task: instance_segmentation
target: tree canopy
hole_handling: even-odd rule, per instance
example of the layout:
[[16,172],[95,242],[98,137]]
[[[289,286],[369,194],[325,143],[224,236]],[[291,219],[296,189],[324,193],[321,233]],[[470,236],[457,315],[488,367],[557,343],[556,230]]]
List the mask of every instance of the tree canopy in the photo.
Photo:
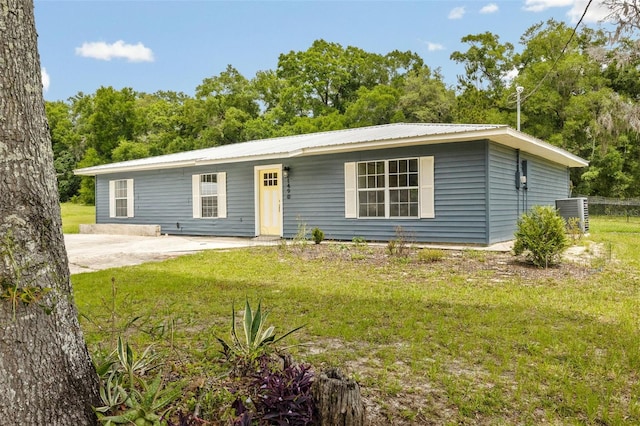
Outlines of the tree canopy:
[[574,29],[561,22],[550,20],[525,29],[517,47],[490,32],[468,35],[462,38],[467,50],[452,52],[451,59],[464,67],[455,87],[448,86],[440,70],[431,68],[414,52],[393,51],[385,54],[367,52],[357,47],[317,39],[306,51],[293,51],[279,55],[276,69],[258,71],[254,77],[244,76],[231,65],[217,75],[204,78],[193,96],[175,92],[139,93],[130,88],[102,87],[90,95],[81,93],[65,102],[48,103],[47,108],[62,201],[76,197],[92,203],[93,185],[86,177],[82,183],[70,172],[73,168],[279,136],[400,122],[482,123],[516,125],[516,86],[522,86],[521,111],[522,131],[561,147],[590,161],[589,168],[572,171],[572,181],[578,193],[620,197],[640,196],[640,150],[638,146],[640,84],[638,42],[621,34],[613,45],[603,31],[585,28],[573,34]]

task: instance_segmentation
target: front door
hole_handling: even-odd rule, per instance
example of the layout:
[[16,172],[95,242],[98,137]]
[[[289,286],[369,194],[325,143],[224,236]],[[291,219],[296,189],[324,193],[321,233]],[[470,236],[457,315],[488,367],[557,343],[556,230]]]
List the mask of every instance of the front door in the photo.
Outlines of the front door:
[[279,236],[282,234],[281,211],[281,168],[276,168],[260,169],[258,172],[259,212],[259,229],[260,235],[272,235]]

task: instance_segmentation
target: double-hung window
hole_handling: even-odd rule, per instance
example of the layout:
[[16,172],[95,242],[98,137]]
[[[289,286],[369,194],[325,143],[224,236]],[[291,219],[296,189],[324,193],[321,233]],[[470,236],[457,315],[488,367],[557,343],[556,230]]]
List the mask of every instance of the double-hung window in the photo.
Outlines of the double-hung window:
[[345,163],[345,217],[358,218],[434,218],[433,157],[421,157],[418,158],[366,161],[355,163]]
[[226,217],[226,173],[221,172],[219,173],[212,173],[193,175],[192,180],[193,210],[193,218],[222,218]]
[[112,218],[128,218],[134,216],[134,208],[133,179],[121,179],[119,180],[113,180],[109,181],[109,216]]

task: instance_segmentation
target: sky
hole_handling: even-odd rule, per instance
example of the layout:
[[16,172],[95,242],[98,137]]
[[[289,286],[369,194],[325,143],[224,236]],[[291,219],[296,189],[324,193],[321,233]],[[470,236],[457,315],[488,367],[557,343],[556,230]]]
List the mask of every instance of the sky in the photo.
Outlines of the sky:
[[[124,0],[34,0],[45,101],[67,100],[80,93],[93,94],[98,88],[111,86],[117,90],[127,87],[139,92],[176,91],[192,96],[204,79],[219,75],[230,64],[249,80],[259,71],[276,69],[279,55],[293,51],[306,51],[316,39],[360,48],[368,52],[385,54],[395,50],[416,52],[431,69],[440,68],[447,84],[455,85],[457,75],[463,72],[462,67],[449,59],[453,51],[467,51],[468,46],[460,41],[463,36],[489,31],[499,36],[502,43],[511,42],[519,51],[521,35],[532,25],[553,18],[573,27],[583,13],[589,0],[477,0],[467,1],[445,0],[342,1],[312,0],[285,1],[153,0],[140,1]],[[594,0],[583,23],[595,27],[606,15],[606,11]]]

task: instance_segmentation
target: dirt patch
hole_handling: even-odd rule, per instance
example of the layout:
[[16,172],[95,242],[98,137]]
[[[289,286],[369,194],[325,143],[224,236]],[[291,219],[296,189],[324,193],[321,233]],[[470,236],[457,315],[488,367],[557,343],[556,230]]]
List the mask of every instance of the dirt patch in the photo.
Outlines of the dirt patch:
[[292,246],[292,250],[298,255],[309,260],[314,259],[333,261],[354,261],[367,266],[383,266],[391,262],[397,262],[409,264],[429,264],[438,269],[452,271],[472,277],[483,274],[491,276],[491,280],[497,282],[519,278],[525,284],[547,279],[563,279],[570,276],[580,280],[598,271],[602,253],[601,248],[594,244],[572,246],[565,252],[561,263],[543,269],[530,263],[522,256],[515,256],[509,251],[491,251],[473,248],[459,249],[450,249],[409,246],[391,251],[388,245],[360,244],[344,244],[324,243],[318,245]]

